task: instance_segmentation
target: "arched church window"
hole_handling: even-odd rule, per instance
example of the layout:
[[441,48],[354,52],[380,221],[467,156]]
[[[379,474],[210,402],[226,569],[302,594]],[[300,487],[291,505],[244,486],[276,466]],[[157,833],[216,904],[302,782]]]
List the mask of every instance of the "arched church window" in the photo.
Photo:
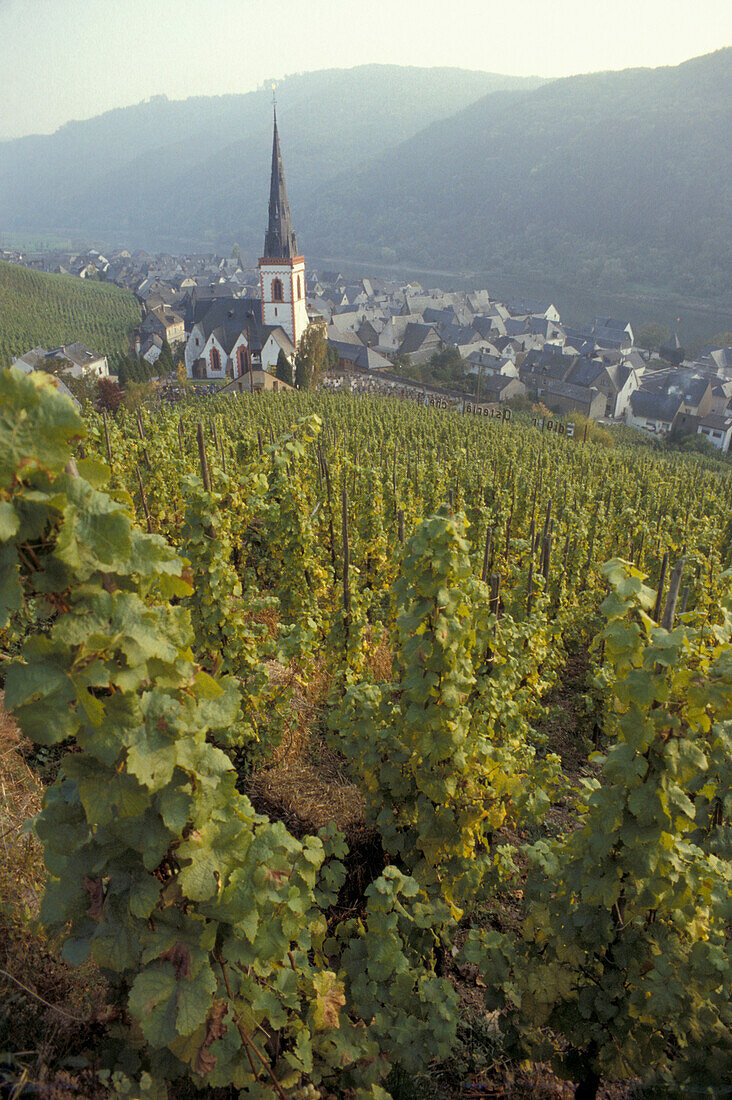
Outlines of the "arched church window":
[[272,292],[273,300],[279,302],[283,302],[283,286],[280,279],[276,278],[273,282],[272,287]]
[[220,371],[221,367],[221,363],[220,354],[217,348],[213,347],[211,351],[210,361],[211,369],[212,371],[216,372]]
[[247,349],[241,345],[237,351],[238,371],[239,375],[241,375],[248,372],[248,362]]
[[302,297],[302,287],[301,278],[302,277],[298,276],[297,283],[297,291],[298,299]]

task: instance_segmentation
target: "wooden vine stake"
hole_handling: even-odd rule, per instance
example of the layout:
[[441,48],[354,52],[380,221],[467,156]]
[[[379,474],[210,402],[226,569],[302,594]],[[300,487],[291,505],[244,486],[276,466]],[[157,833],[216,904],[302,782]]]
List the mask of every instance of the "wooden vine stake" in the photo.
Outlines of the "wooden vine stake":
[[348,526],[348,498],[345,477],[342,488],[342,543],[343,565],[343,599],[346,618],[346,628],[347,634],[350,628],[351,603],[349,579],[350,563],[350,552]]
[[661,609],[663,605],[663,595],[668,565],[669,554],[665,551],[662,560],[658,584],[657,595],[652,615],[654,621],[658,623],[660,621]]
[[110,467],[112,467],[113,463],[112,453],[107,420],[107,410],[103,408],[103,421],[107,456]]
[[334,538],[333,515],[331,493],[331,485],[329,465],[325,455],[323,452],[323,465],[325,477],[328,506],[329,527],[330,549],[331,560],[334,570],[336,569],[335,536]]
[[152,465],[148,451],[146,446],[144,445],[146,441],[146,435],[140,410],[138,408],[136,415],[139,436],[143,444],[143,453],[148,471],[152,469]]
[[197,425],[197,440],[202,478],[205,491],[211,492],[211,483],[208,464],[205,447],[205,443],[202,423],[198,420]]
[[487,527],[481,576],[481,580],[484,584],[487,581],[492,539],[492,529]]
[[139,466],[135,466],[136,470],[141,499],[146,521],[148,534],[153,532],[152,524],[145,492],[140,472]]
[[542,541],[542,555],[540,568],[546,583],[549,579],[550,559],[552,546],[552,534],[546,534]]
[[676,612],[676,607],[679,595],[681,579],[685,562],[685,558],[681,557],[678,561],[671,574],[668,594],[661,622],[661,626],[668,631],[672,630]]
[[501,579],[500,574],[493,573],[490,579],[490,611],[494,613],[498,616],[500,603],[500,593]]

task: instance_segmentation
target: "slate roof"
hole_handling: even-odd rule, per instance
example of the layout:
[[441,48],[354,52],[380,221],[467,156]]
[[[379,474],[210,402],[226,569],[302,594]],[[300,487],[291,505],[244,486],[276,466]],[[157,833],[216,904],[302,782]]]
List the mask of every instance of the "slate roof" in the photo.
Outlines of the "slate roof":
[[484,377],[481,382],[481,395],[485,396],[494,395],[498,395],[509,385],[513,383],[518,383],[525,390],[524,384],[516,377],[498,374],[493,374]]
[[485,339],[492,339],[498,334],[505,335],[505,328],[503,320],[499,318],[488,316],[475,316],[472,322],[472,327]]
[[459,323],[454,307],[442,308],[427,307],[423,312],[423,317],[425,322],[440,325],[455,325]]
[[336,349],[340,358],[347,360],[362,369],[372,370],[392,367],[390,361],[371,348],[361,345],[357,345],[335,340],[328,340],[329,344]]
[[607,370],[603,364],[583,357],[579,357],[571,362],[570,368],[565,379],[572,384],[583,386],[597,386],[598,382],[605,382],[610,381]]
[[732,426],[732,416],[721,414],[708,414],[700,420],[700,426],[707,427],[714,430],[728,431]]
[[25,353],[13,362],[13,365],[17,366],[26,373],[36,368],[49,356],[49,352],[43,348],[38,346]]
[[439,341],[439,335],[435,326],[417,322],[409,322],[406,327],[402,343],[399,350],[401,354],[409,354],[421,349],[430,336],[435,336]]
[[540,388],[551,395],[562,396],[581,401],[590,401],[601,392],[593,387],[581,386],[552,378],[548,378],[541,382]]
[[462,346],[477,343],[483,338],[471,327],[452,324],[440,324],[438,327],[438,333],[445,344],[456,346]]
[[87,367],[93,365],[104,357],[92,351],[80,341],[75,342],[55,349],[49,353],[49,358],[66,359],[78,366],[83,367]]
[[277,341],[289,354],[295,350],[291,341],[281,326],[271,326],[263,325],[261,319],[261,301],[255,298],[246,299],[217,299],[211,305],[201,324],[205,343],[213,334],[228,355],[241,334],[248,331],[251,350],[255,354],[260,352],[270,335],[274,334]]
[[194,323],[201,323],[205,341],[213,331],[223,325],[238,325],[240,333],[248,323],[253,333],[256,326],[261,326],[261,300],[254,298],[216,298],[205,303],[206,308],[201,310],[201,314]]
[[467,357],[467,361],[477,366],[482,367],[491,373],[500,373],[503,365],[510,362],[508,359],[485,352],[476,351],[471,353]]
[[647,390],[639,390],[630,395],[630,406],[634,416],[652,420],[671,423],[679,411],[683,403],[683,398],[679,395],[651,392]]

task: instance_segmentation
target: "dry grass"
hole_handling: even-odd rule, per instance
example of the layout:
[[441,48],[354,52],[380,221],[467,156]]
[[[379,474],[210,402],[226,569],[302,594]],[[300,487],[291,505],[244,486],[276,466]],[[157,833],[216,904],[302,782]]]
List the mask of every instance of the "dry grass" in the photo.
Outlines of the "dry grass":
[[18,1081],[34,1082],[39,1096],[58,1098],[94,1094],[88,1080],[81,1084],[67,1074],[57,1074],[53,1067],[60,1059],[79,1053],[99,1030],[104,1006],[105,984],[91,963],[74,970],[62,961],[55,947],[40,931],[37,921],[42,890],[46,875],[40,845],[23,827],[42,807],[43,785],[26,764],[22,750],[28,747],[11,717],[5,712],[0,694],[0,1047],[9,1057]]
[[11,911],[35,917],[38,911],[40,885],[45,875],[40,848],[31,836],[23,834],[23,828],[28,820],[40,810],[43,792],[41,783],[25,762],[21,753],[21,736],[15,724],[5,710],[0,696],[0,913]]
[[323,660],[308,670],[308,682],[303,684],[297,669],[269,661],[267,670],[270,685],[288,693],[289,718],[282,741],[273,751],[267,765],[256,772],[250,780],[248,793],[257,809],[283,822],[298,836],[314,832],[333,821],[347,836],[363,828],[365,820],[365,802],[359,790],[348,778],[343,759],[325,743],[321,730],[324,708],[332,683],[332,677]]
[[370,653],[367,663],[370,671],[377,682],[386,682],[392,679],[392,669],[394,654],[392,646],[392,640],[386,631],[378,647]]
[[323,768],[299,759],[283,759],[272,767],[259,772],[252,779],[250,793],[253,803],[259,808],[269,807],[272,815],[283,821],[298,835],[314,832],[333,821],[346,835],[364,825],[365,802],[358,789],[343,776],[334,771],[330,775]]

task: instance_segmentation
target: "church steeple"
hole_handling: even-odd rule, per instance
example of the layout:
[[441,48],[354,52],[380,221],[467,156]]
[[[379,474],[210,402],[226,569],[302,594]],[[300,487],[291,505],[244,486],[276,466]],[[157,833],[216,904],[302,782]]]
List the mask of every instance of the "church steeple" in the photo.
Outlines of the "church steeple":
[[281,258],[292,259],[298,255],[296,237],[292,227],[278,132],[275,107],[269,210],[269,222],[264,244],[264,257],[274,259]]
[[[292,355],[309,324],[309,319],[305,294],[305,259],[298,252],[295,234],[292,228],[290,212],[286,189],[275,110],[268,228],[265,237],[263,257],[259,259],[262,323],[265,328],[280,329],[292,343]],[[287,355],[289,349],[283,347]]]

